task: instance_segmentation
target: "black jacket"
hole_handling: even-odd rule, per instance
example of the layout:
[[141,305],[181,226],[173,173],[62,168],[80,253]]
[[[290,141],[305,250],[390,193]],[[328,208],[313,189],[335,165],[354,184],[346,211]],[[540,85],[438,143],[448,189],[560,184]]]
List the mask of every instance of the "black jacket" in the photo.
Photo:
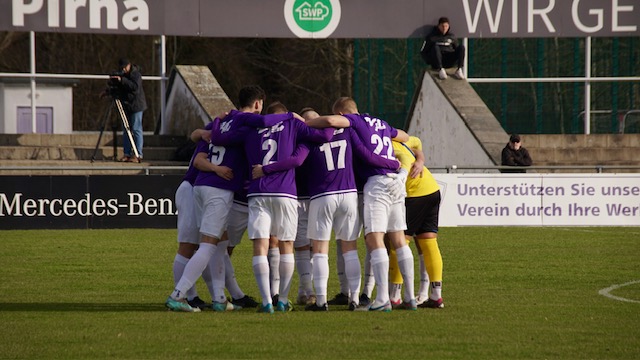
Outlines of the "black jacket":
[[440,46],[440,50],[443,52],[454,52],[458,44],[456,36],[450,30],[446,34],[442,34],[436,25],[432,30],[429,35],[426,36],[423,46],[422,52],[428,54],[434,46]]
[[116,98],[122,101],[125,111],[133,113],[143,111],[147,109],[147,106],[144,92],[142,84],[142,77],[138,66],[132,65],[130,72],[122,75],[120,82],[115,81],[114,90],[111,94]]
[[[523,147],[521,147],[517,150],[512,149],[508,143],[502,151],[502,161],[501,165],[506,166],[516,166],[514,167],[531,166],[532,164],[532,160],[527,150]],[[508,169],[504,169],[500,172],[507,173],[512,173],[519,172],[523,173],[527,170],[521,169],[514,170]]]

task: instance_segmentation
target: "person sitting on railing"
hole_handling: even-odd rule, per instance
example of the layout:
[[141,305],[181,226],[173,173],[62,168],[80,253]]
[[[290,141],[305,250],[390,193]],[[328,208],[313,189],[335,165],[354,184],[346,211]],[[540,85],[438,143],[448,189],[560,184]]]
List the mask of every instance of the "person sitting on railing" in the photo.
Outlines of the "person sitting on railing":
[[[506,166],[513,166],[515,167],[532,166],[532,160],[527,149],[521,146],[521,137],[517,134],[512,134],[509,141],[502,151],[502,160],[501,165]],[[526,169],[501,169],[501,173],[526,173]]]

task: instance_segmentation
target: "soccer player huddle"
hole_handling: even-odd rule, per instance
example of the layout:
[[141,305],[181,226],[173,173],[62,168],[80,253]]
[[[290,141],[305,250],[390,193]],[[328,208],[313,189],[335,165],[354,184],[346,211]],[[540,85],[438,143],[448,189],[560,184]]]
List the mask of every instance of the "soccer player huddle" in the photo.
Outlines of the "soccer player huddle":
[[[293,311],[290,293],[294,270],[298,269],[299,287],[296,302],[308,311],[329,311],[329,305],[347,305],[351,311],[389,311],[393,309],[442,308],[442,259],[437,243],[440,190],[434,178],[425,166],[420,140],[392,127],[384,121],[368,114],[360,114],[354,99],[341,97],[333,105],[333,115],[321,116],[311,108],[304,108],[299,114],[290,112],[279,102],[271,104],[261,116],[266,95],[259,86],[248,86],[240,90],[238,107],[191,134],[197,146],[184,178],[175,195],[178,212],[178,248],[173,267],[175,288],[164,304],[171,310],[193,312],[209,307],[218,312],[255,307],[262,313]],[[230,256],[246,230],[253,245],[252,268],[261,299],[257,301],[243,292],[236,282]],[[328,300],[329,244],[333,232],[337,245],[337,269],[340,280],[340,294]],[[409,245],[411,237],[415,240],[420,258],[420,286],[417,296],[414,289],[414,257]],[[201,275],[213,297],[211,305],[201,300],[194,285]],[[363,279],[357,244],[363,225],[366,250]],[[374,284],[377,288],[375,300],[371,301]],[[231,296],[227,300],[225,288]]]

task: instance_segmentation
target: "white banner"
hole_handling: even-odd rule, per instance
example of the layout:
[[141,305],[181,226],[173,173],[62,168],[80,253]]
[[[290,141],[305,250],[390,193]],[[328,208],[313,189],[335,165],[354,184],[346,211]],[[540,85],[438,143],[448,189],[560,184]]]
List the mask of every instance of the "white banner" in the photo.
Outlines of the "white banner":
[[433,174],[441,187],[442,199],[439,221],[440,226],[630,226],[640,226],[640,174]]

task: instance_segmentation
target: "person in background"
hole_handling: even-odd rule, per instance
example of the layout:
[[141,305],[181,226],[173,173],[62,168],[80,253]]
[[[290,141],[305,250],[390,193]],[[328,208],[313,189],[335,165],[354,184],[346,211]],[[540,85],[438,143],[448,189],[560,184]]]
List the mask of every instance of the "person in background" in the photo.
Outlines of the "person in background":
[[[131,129],[134,144],[131,143],[127,135],[123,133],[123,144],[124,156],[119,160],[122,162],[141,162],[143,157],[143,127],[142,125],[143,113],[147,108],[144,90],[142,84],[142,76],[139,66],[132,64],[127,58],[121,58],[118,62],[118,71],[110,75],[110,86],[113,90],[110,94],[115,98],[121,100],[123,108]],[[136,146],[138,157],[132,150],[132,146]]]
[[[523,167],[532,165],[532,160],[527,149],[521,146],[521,137],[517,134],[511,134],[509,141],[502,151],[501,159],[502,157],[501,165],[504,166]],[[526,173],[526,169],[501,169],[501,173]]]
[[429,35],[424,40],[421,50],[421,55],[424,61],[435,69],[438,73],[440,79],[445,80],[448,76],[445,68],[453,67],[456,63],[458,67],[453,76],[461,80],[465,78],[463,70],[465,55],[465,49],[464,45],[458,43],[455,35],[450,30],[449,18],[441,17],[438,21],[438,25],[434,27]]

